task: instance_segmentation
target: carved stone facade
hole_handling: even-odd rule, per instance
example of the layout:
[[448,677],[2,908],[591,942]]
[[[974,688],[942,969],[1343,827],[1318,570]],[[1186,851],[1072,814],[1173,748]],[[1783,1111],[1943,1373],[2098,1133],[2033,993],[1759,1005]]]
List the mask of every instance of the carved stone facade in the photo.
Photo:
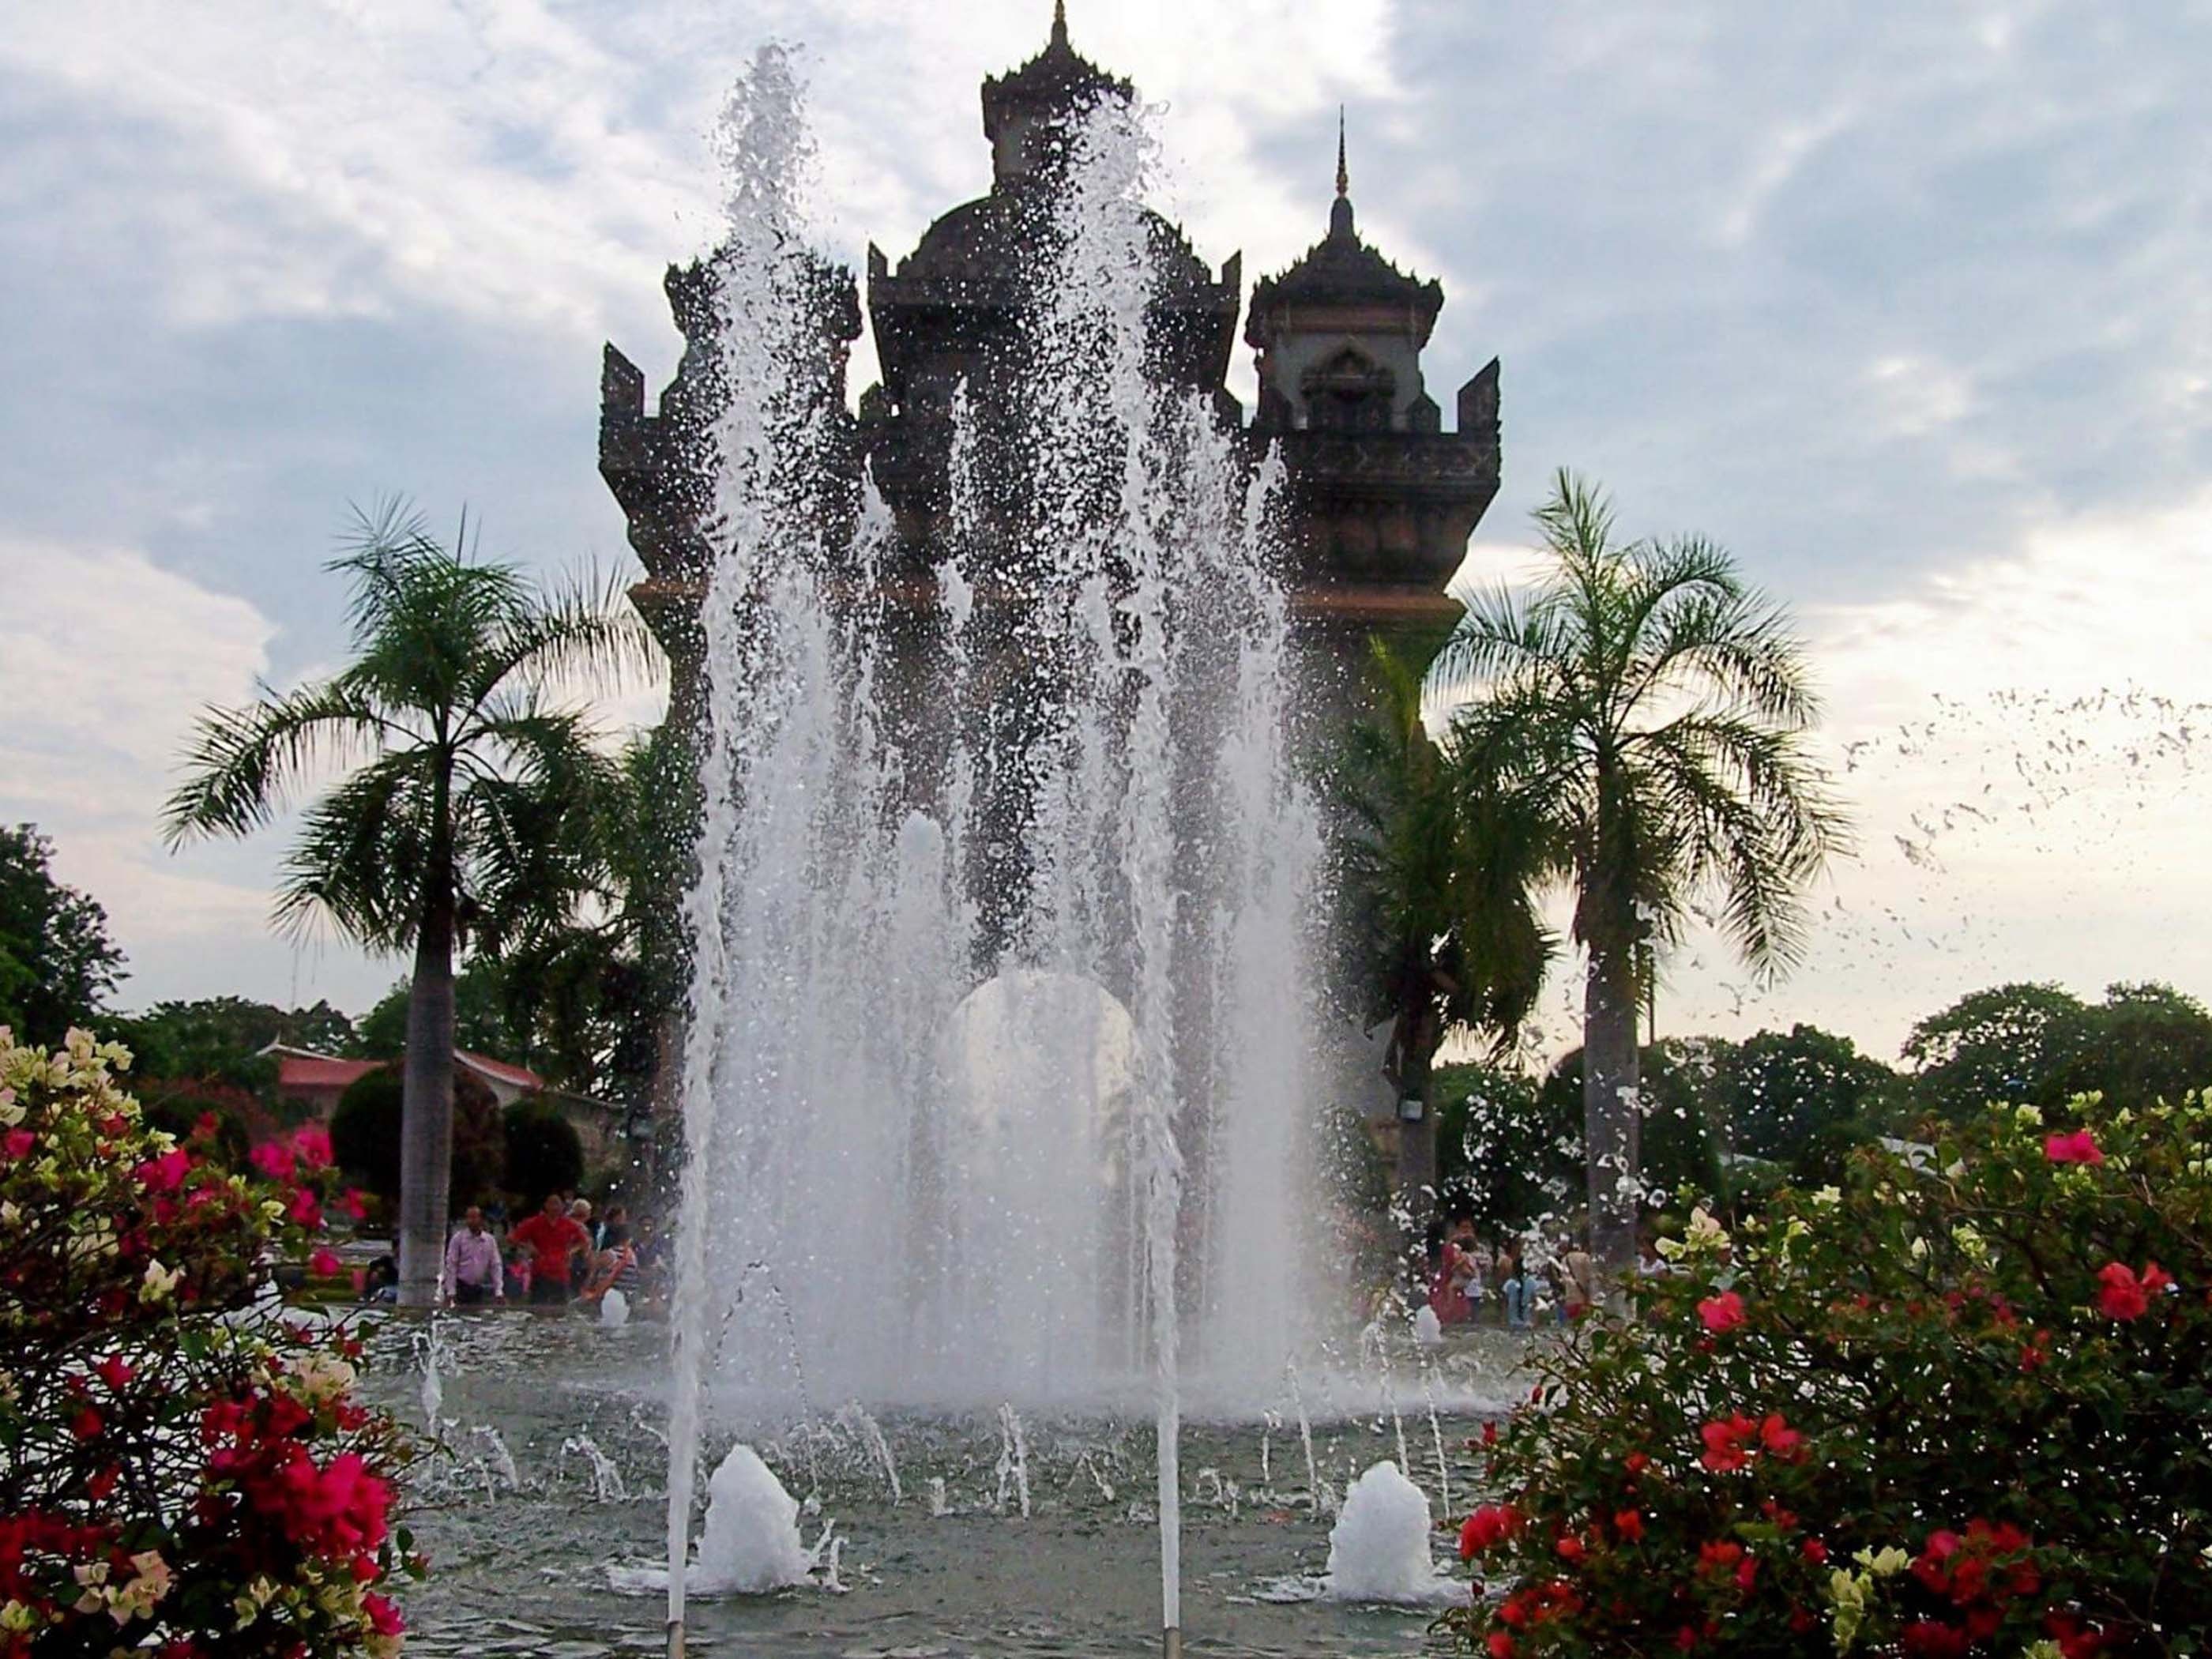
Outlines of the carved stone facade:
[[[1457,392],[1454,432],[1425,388],[1420,359],[1444,300],[1440,285],[1403,274],[1358,234],[1340,148],[1336,194],[1327,236],[1290,269],[1253,287],[1244,337],[1258,353],[1259,405],[1250,422],[1225,386],[1242,298],[1241,255],[1213,271],[1167,221],[1152,219],[1156,372],[1206,394],[1259,458],[1273,444],[1285,460],[1289,530],[1296,546],[1292,611],[1319,666],[1343,670],[1370,632],[1421,633],[1448,623],[1458,609],[1443,592],[1498,483],[1498,366],[1495,359]],[[1032,303],[1030,241],[1042,218],[1071,118],[1100,99],[1132,100],[1133,89],[1074,52],[1060,15],[1044,50],[1019,69],[982,83],[982,118],[994,165],[991,191],[942,216],[903,261],[868,248],[866,311],[882,368],[882,382],[862,393],[856,419],[842,416],[846,353],[863,323],[850,275],[825,269],[817,295],[823,343],[820,395],[836,403],[856,481],[863,463],[893,511],[921,576],[941,556],[945,469],[957,386],[984,422],[1006,407],[1021,313]],[[689,720],[700,695],[698,609],[710,550],[702,524],[711,499],[714,313],[708,268],[671,268],[666,291],[686,348],[675,380],[648,413],[642,373],[611,343],[605,349],[600,471],[628,517],[629,539],[647,572],[632,597],[668,648],[676,678],[673,719]],[[1341,687],[1318,690],[1329,719],[1340,706]]]

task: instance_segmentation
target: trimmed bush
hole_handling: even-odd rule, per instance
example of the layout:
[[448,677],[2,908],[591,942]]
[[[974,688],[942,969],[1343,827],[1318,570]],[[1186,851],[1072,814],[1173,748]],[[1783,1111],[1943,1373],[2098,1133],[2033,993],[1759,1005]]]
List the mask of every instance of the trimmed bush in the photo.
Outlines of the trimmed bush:
[[1671,1249],[1677,1272],[1638,1283],[1638,1319],[1599,1319],[1535,1359],[1539,1388],[1495,1438],[1489,1471],[1501,1497],[1467,1521],[1462,1550],[1505,1595],[1448,1621],[1467,1645],[1500,1659],[1638,1652],[1759,1656],[1826,1652],[1935,1658],[2192,1653],[2212,1618],[2212,1094],[2129,1112],[2085,1097],[2045,1122],[2033,1108],[1992,1109],[1937,1135],[1932,1153],[1908,1160],[1861,1148],[1836,1188],[1784,1193],[1732,1238],[1700,1211]]
[[505,1154],[503,1183],[507,1191],[530,1204],[541,1203],[545,1195],[555,1191],[574,1191],[582,1185],[585,1166],[583,1146],[577,1131],[550,1101],[539,1095],[524,1096],[507,1108],[502,1115]]
[[[339,1167],[387,1206],[396,1206],[399,1196],[404,1082],[397,1066],[387,1066],[363,1075],[346,1089],[332,1113],[329,1128],[334,1157]],[[497,1103],[488,1087],[474,1076],[457,1068],[449,1203],[455,1209],[476,1200],[498,1182],[504,1158],[504,1142]]]

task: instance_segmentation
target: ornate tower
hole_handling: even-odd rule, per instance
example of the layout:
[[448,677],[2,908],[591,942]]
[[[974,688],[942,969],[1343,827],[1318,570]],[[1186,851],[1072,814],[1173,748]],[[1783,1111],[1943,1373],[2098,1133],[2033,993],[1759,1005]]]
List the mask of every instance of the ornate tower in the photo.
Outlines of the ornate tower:
[[1291,483],[1299,556],[1298,612],[1314,631],[1342,644],[1373,631],[1415,632],[1449,624],[1459,609],[1443,592],[1464,556],[1468,538],[1494,496],[1499,482],[1498,362],[1495,358],[1457,392],[1456,432],[1443,432],[1439,408],[1425,390],[1420,360],[1444,301],[1441,285],[1403,273],[1358,234],[1340,125],[1335,194],[1327,236],[1286,270],[1255,284],[1244,337],[1256,351],[1260,401],[1250,430],[1254,443],[1279,446]]

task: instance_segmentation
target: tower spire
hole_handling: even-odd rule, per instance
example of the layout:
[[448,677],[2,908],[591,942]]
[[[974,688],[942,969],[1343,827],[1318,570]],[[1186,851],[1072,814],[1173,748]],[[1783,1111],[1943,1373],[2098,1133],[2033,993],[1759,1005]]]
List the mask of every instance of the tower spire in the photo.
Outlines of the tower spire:
[[1055,0],[1054,16],[1048,44],[1064,48],[1069,46],[1068,32],[1065,0]]
[[1348,173],[1346,161],[1345,106],[1340,104],[1339,142],[1334,193],[1340,198],[1348,198]]

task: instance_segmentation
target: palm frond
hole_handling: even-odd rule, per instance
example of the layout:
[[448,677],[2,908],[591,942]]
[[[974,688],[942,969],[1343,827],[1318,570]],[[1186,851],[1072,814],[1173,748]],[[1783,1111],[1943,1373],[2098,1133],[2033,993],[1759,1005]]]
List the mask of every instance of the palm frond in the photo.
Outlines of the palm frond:
[[264,689],[263,702],[240,708],[210,708],[201,716],[182,763],[183,777],[165,804],[162,817],[162,840],[173,848],[198,836],[245,835],[284,809],[294,789],[320,767],[341,766],[378,746],[394,729],[386,711],[354,675],[349,673],[283,695]]

